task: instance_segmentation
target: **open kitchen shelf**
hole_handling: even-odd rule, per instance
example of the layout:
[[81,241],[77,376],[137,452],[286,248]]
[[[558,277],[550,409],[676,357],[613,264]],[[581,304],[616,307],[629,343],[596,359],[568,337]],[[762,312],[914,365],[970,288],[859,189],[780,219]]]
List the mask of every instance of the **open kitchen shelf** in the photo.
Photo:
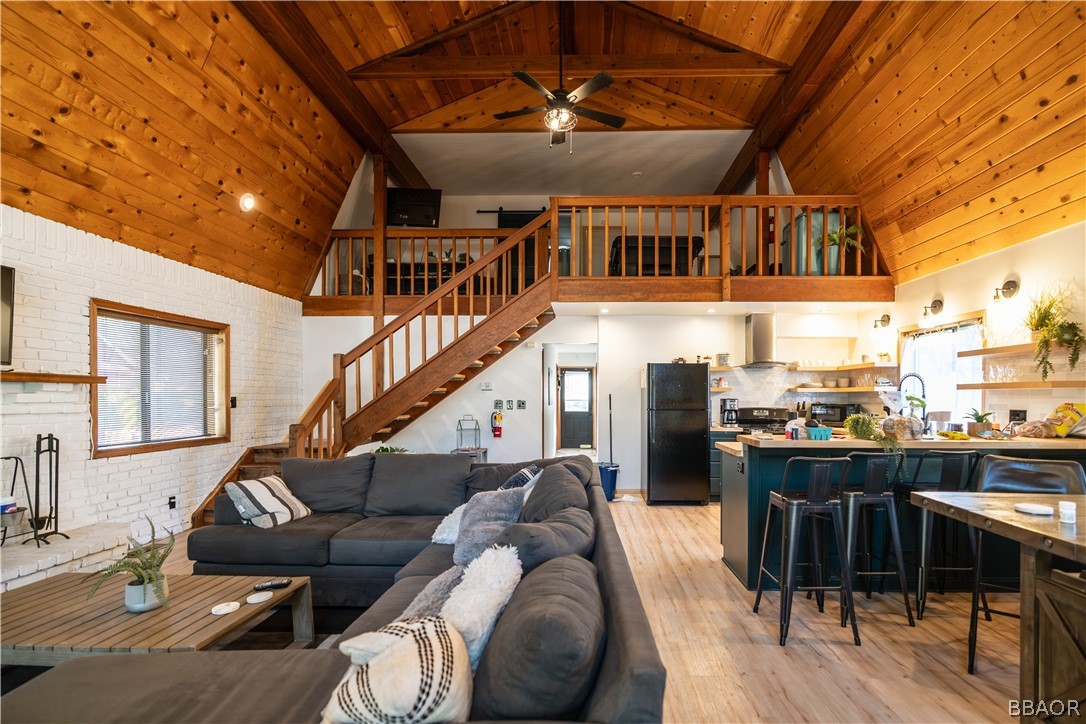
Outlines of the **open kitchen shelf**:
[[732,388],[727,386],[723,387],[710,387],[710,392],[712,393],[723,392],[727,392],[732,390]]
[[996,356],[1010,356],[1033,353],[1035,349],[1035,345],[1031,343],[1023,344],[958,351],[957,357],[970,357],[979,356],[983,357]]
[[806,372],[856,371],[887,369],[895,369],[899,366],[894,363],[865,363],[839,366],[813,367],[793,366],[789,367],[791,371]]
[[796,387],[788,388],[787,392],[798,393],[870,393],[896,390],[897,388],[893,386],[887,386],[875,387],[871,386],[861,387],[802,387],[798,386]]
[[710,372],[724,372],[732,370],[732,366],[710,366]]
[[1075,388],[1082,389],[1086,388],[1086,382],[1079,380],[1044,381],[1038,380],[1021,380],[1023,381],[1001,382],[969,383],[957,384],[957,390],[996,390],[1019,389],[1056,389]]

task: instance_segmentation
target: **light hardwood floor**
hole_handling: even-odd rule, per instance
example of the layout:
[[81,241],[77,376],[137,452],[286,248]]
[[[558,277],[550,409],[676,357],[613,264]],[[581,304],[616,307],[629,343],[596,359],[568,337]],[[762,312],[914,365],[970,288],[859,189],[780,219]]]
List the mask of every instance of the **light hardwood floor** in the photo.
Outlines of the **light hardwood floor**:
[[[623,502],[610,505],[621,535],[668,674],[665,704],[665,722],[817,721],[822,722],[912,721],[919,722],[1005,721],[1009,699],[1018,696],[1018,620],[995,616],[993,622],[981,622],[976,676],[965,674],[969,600],[966,594],[931,595],[924,620],[909,628],[900,597],[890,594],[856,598],[862,647],[855,647],[849,630],[839,627],[839,607],[827,596],[826,613],[819,615],[813,601],[796,595],[787,647],[778,646],[779,593],[765,593],[759,615],[752,613],[754,597],[722,563],[719,539],[719,503],[706,506],[649,506],[641,502]],[[998,597],[999,609],[1017,610],[1017,596],[1003,594]]]
[[[826,613],[819,615],[813,601],[796,596],[787,647],[778,646],[779,593],[766,593],[758,616],[751,611],[754,597],[722,563],[719,539],[719,506],[649,506],[639,501],[610,504],[668,673],[664,720],[668,722],[980,722],[1008,720],[1007,703],[1018,691],[1018,621],[997,616],[993,622],[981,622],[976,676],[964,673],[969,600],[966,594],[931,595],[924,620],[909,628],[899,596],[856,597],[862,646],[855,647],[848,629],[839,628],[837,602],[827,599]],[[187,532],[178,536],[177,549],[166,564],[167,572],[192,573],[185,554]],[[1002,609],[1016,610],[1017,596],[1004,594],[990,598]]]

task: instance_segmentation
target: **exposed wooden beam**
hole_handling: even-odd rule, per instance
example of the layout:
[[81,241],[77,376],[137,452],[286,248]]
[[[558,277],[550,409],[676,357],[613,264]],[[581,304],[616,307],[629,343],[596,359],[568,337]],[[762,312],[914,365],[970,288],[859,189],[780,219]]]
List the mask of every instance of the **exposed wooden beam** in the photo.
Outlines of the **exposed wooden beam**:
[[738,192],[743,182],[750,178],[759,150],[775,148],[812,102],[818,91],[840,64],[881,6],[878,2],[841,1],[830,3],[822,19],[799,56],[799,60],[772,99],[742,148],[716,189],[715,194],[728,194]]
[[399,179],[409,187],[429,188],[428,182],[385,126],[379,115],[369,104],[341,67],[297,3],[265,0],[247,0],[233,4],[304,81],[358,142],[375,154],[383,154]]
[[[567,78],[571,75],[591,76],[600,71],[605,71],[615,78],[682,77],[696,78],[785,76],[790,70],[785,66],[772,64],[750,55],[738,53],[698,53],[694,54],[600,55],[576,55],[563,57],[563,71]],[[514,70],[523,70],[535,76],[557,76],[559,57],[551,55],[540,56],[510,55],[506,56],[446,57],[425,56],[405,58],[391,58],[361,71],[352,71],[351,76],[354,80],[486,79],[505,78]]]
[[620,10],[638,19],[654,25],[666,31],[676,34],[720,52],[742,53],[760,59],[769,64],[777,64],[774,60],[758,54],[706,32],[686,25],[686,24],[625,0],[621,2],[613,3],[609,2],[605,4]]
[[494,22],[503,17],[520,12],[535,4],[539,0],[522,0],[502,5],[480,13],[471,19],[458,22],[451,26],[392,52],[376,58],[349,70],[348,74],[354,77],[355,73],[361,72],[372,66],[393,58],[418,54]]

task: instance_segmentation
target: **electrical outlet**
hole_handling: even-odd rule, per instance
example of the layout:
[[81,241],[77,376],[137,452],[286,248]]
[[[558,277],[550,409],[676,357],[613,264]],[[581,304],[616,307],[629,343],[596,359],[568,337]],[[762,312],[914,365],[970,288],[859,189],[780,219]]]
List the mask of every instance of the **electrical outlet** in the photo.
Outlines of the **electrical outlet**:
[[503,401],[500,399],[495,399],[494,402],[493,408],[496,410],[502,410],[503,408]]
[[525,410],[526,408],[526,401],[524,400],[517,400],[517,409],[520,410]]
[[168,501],[168,508],[172,510],[177,508],[177,503],[176,496],[169,496]]
[[237,405],[237,397],[235,396],[231,396],[230,399],[230,408],[232,409],[236,409]]
[[513,410],[514,408],[514,401],[510,399],[506,401],[506,409],[509,410]]
[[481,382],[480,389],[483,391],[493,391],[493,382],[488,380]]
[[1027,421],[1027,410],[1015,409],[1011,409],[1009,412],[1009,422],[1023,422]]

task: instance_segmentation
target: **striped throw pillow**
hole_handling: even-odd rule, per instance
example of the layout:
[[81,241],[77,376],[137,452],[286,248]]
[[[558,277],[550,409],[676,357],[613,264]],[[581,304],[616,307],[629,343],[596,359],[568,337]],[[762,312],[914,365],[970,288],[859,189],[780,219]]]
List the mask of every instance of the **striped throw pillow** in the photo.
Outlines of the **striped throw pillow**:
[[243,519],[260,528],[269,528],[311,515],[312,511],[291,493],[281,478],[277,476],[271,476],[253,480],[226,483],[226,491]]

